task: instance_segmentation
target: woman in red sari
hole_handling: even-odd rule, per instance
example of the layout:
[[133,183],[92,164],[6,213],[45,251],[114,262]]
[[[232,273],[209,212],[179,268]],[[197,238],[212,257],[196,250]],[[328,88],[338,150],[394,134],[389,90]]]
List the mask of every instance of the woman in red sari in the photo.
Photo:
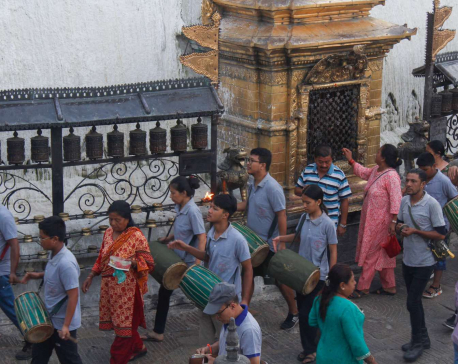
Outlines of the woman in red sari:
[[[114,330],[116,337],[110,349],[111,356],[110,364],[125,364],[129,361],[146,355],[147,350],[142,341],[137,330],[139,326],[146,328],[143,306],[143,296],[147,291],[147,283],[148,275],[154,268],[154,262],[146,239],[140,229],[134,226],[130,211],[130,206],[124,201],[115,201],[108,209],[110,227],[105,233],[98,258],[84,284],[82,289],[84,293],[88,291],[94,276],[102,275],[99,314],[99,330]],[[111,255],[131,262],[130,270],[126,271],[115,269],[109,265]]]

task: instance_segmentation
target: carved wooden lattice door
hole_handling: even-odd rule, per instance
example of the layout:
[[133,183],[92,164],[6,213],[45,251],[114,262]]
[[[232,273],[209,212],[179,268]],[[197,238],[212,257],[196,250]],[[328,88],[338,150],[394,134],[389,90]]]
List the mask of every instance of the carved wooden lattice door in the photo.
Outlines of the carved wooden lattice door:
[[333,160],[335,161],[344,159],[341,149],[345,147],[353,151],[353,155],[356,156],[357,146],[357,134],[358,126],[357,122],[360,85],[354,85],[335,88],[310,91],[309,98],[308,126],[307,145],[307,162],[312,163],[314,159],[314,151],[316,147],[321,144],[325,144],[331,146],[333,151]]

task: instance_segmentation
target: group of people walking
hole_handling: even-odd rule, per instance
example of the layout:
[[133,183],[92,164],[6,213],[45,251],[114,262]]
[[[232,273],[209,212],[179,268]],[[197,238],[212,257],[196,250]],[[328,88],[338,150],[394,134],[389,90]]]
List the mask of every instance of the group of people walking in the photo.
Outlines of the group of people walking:
[[[175,205],[176,216],[172,233],[160,239],[188,265],[203,264],[224,281],[214,287],[200,320],[198,353],[207,355],[210,364],[215,357],[226,353],[225,340],[229,320],[234,317],[240,340],[240,352],[254,364],[262,363],[261,353],[262,339],[261,328],[248,310],[253,293],[255,276],[266,276],[269,262],[279,250],[291,248],[320,269],[320,279],[314,290],[306,295],[276,282],[288,306],[288,311],[280,329],[290,329],[299,323],[302,349],[296,358],[303,363],[377,363],[365,342],[363,330],[364,314],[351,300],[362,298],[370,293],[389,296],[396,295],[395,267],[397,258],[388,256],[382,245],[391,235],[398,234],[404,238],[403,273],[408,292],[407,305],[411,318],[412,340],[402,347],[406,361],[414,361],[430,346],[421,299],[435,297],[441,293],[440,279],[445,268],[445,260],[436,262],[429,248],[430,239],[446,239],[448,226],[442,215],[442,206],[458,195],[455,185],[456,168],[442,164],[443,148],[435,141],[428,144],[427,152],[418,158],[418,168],[408,172],[404,192],[396,168],[401,164],[395,147],[388,144],[381,147],[376,156],[376,166],[367,168],[354,161],[350,149],[342,150],[355,175],[367,181],[356,250],[356,262],[363,269],[357,283],[350,267],[338,263],[337,237],[346,233],[349,202],[351,191],[344,172],[332,163],[332,149],[324,144],[315,149],[315,162],[307,166],[298,179],[295,192],[302,200],[304,211],[293,234],[287,234],[286,202],[283,188],[269,173],[272,156],[268,149],[258,148],[251,150],[247,163],[247,172],[251,175],[246,202],[238,202],[232,195],[215,195],[206,217],[212,228],[206,232],[203,216],[192,197],[199,184],[196,178],[177,177],[170,182],[170,196]],[[146,328],[143,296],[147,291],[147,280],[155,265],[145,235],[134,225],[128,203],[116,200],[108,210],[110,227],[105,233],[98,258],[82,287],[83,294],[89,291],[95,276],[101,276],[99,330],[114,330],[116,336],[111,348],[110,364],[123,364],[148,354],[144,341],[163,342],[172,291],[160,285],[154,329],[141,336],[138,327]],[[34,364],[47,363],[54,348],[61,363],[81,363],[76,341],[76,331],[81,325],[79,271],[75,256],[64,246],[65,224],[59,217],[49,217],[39,224],[41,245],[52,253],[44,273],[27,273],[20,281],[15,274],[19,258],[19,247],[14,219],[5,207],[0,206],[0,250],[4,252],[0,260],[0,272],[3,286],[0,298],[1,308],[19,329],[13,308],[14,297],[9,283],[26,283],[31,279],[44,279],[44,304],[49,312],[64,299],[61,307],[52,318],[55,334],[42,344],[26,344],[18,356],[31,356]],[[242,234],[231,225],[231,217],[237,211],[246,211],[248,227],[269,244],[269,254],[260,266],[253,268],[247,242]],[[110,258],[114,256],[130,262],[130,269],[122,272],[111,265]],[[380,274],[381,287],[369,291],[376,271]],[[434,270],[434,281],[427,290],[427,283]],[[449,174],[449,179],[438,168]]]

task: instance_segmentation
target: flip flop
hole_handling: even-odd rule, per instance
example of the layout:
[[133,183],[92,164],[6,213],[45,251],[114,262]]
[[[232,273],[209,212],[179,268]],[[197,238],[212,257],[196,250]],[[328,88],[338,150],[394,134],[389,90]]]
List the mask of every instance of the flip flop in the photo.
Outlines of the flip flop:
[[316,363],[316,353],[312,353],[314,354],[310,354],[306,356],[302,362],[304,364],[311,364]]
[[304,350],[303,353],[302,351],[299,355],[298,353],[297,360],[301,362],[302,362],[306,357]]
[[141,351],[135,354],[130,358],[129,362],[133,361],[137,359],[146,355],[147,353],[148,352],[146,347],[144,346]]
[[366,293],[357,289],[355,289],[353,293],[348,297],[351,299],[359,299],[361,298],[369,295],[369,293]]
[[140,338],[141,339],[144,341],[151,342],[163,342],[164,339],[160,340],[152,336],[148,333],[147,332],[145,336],[141,335]]
[[381,287],[377,289],[370,292],[371,294],[382,295],[392,296],[396,295],[396,293],[392,293],[385,290]]

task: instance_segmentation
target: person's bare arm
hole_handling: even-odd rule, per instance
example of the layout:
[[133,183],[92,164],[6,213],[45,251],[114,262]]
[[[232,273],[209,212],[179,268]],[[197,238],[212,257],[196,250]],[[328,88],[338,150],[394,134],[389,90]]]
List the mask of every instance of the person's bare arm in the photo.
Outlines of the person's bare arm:
[[249,358],[250,364],[260,364],[261,361],[260,356],[255,357]]
[[328,245],[330,253],[329,269],[333,269],[332,268],[337,262],[337,244],[330,244]]
[[241,303],[245,304],[249,304],[248,303],[250,299],[251,290],[253,282],[253,270],[252,266],[251,259],[248,259],[241,263],[242,267],[243,274],[242,281],[242,299]]
[[413,234],[417,234],[426,239],[437,240],[441,240],[445,239],[445,235],[443,235],[436,231],[424,231],[418,230],[410,227],[406,227],[402,230],[401,235],[405,237],[409,236]]
[[247,202],[248,201],[243,201],[238,203],[237,204],[237,211],[244,211],[246,210]]
[[205,251],[200,251],[200,250],[190,246],[182,241],[180,240],[176,240],[172,242],[171,242],[167,245],[169,249],[176,249],[187,252],[195,257],[200,260],[207,262],[209,258]]
[[348,214],[349,206],[349,199],[347,198],[341,200],[341,210],[340,223],[338,227],[337,232],[338,235],[341,236],[345,234],[346,230],[346,228],[343,228],[340,224],[347,225]]
[[374,355],[370,355],[368,358],[364,359],[364,362],[368,364],[377,364],[377,363],[374,357],[372,356]]
[[282,236],[287,234],[287,219],[286,210],[282,210],[277,212],[276,213],[278,219],[278,223],[279,235]]
[[294,192],[295,195],[297,196],[301,196],[302,194],[303,188],[301,187],[297,187],[296,185]]
[[[197,249],[201,251],[205,251],[206,245],[206,234],[204,233],[197,235],[198,243],[198,247]],[[200,265],[200,262],[202,262],[198,259],[196,259],[195,264]]]
[[78,302],[79,290],[78,286],[75,288],[67,291],[68,301],[66,313],[63,326],[61,330],[59,330],[59,337],[64,340],[68,340],[70,337],[70,332],[69,327],[73,318]]
[[19,243],[17,238],[13,238],[6,241],[6,242],[10,247],[10,260],[11,264],[10,271],[10,275],[9,282],[12,283],[18,283],[18,279],[16,275],[16,273],[20,257],[20,252]]

